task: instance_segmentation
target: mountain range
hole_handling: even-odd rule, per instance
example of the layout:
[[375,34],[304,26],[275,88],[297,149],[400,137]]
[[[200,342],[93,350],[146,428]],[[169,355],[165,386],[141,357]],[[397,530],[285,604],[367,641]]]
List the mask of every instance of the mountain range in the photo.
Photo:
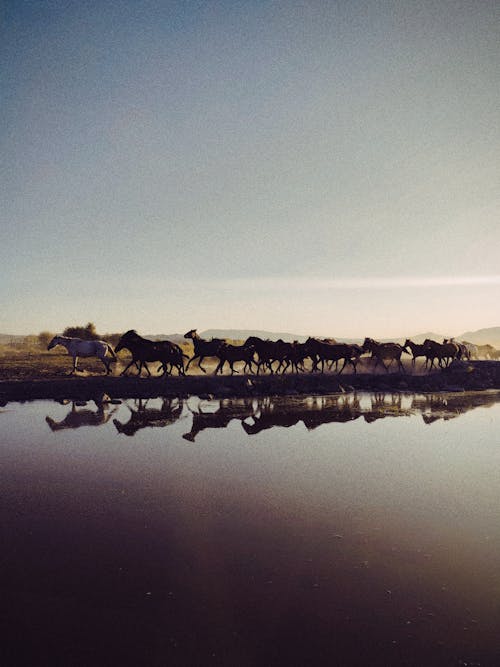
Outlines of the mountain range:
[[[281,339],[287,342],[297,341],[304,342],[308,336],[293,333],[258,330],[226,329],[209,329],[199,332],[200,337],[205,339],[216,338],[228,339],[240,341],[245,340],[250,336],[256,336],[263,339],[277,340]],[[475,344],[489,344],[500,349],[500,326],[465,332],[453,337],[459,341],[466,341]],[[427,338],[437,341],[441,341],[448,336],[435,332],[424,332],[409,337],[416,343],[421,343]],[[179,334],[145,336],[157,340],[168,339],[178,343],[185,342],[183,335]],[[347,338],[332,336],[337,342],[363,343],[363,339]],[[391,340],[396,342],[403,343],[405,339],[393,338],[391,339],[380,339],[384,342]]]
[[[211,329],[198,332],[203,339],[220,338],[241,341],[253,335],[263,339],[277,340],[281,339],[288,342],[296,341],[303,342],[307,339],[306,335],[283,332],[277,332],[260,330],[224,329]],[[475,331],[469,331],[453,336],[456,340],[470,342],[476,344],[489,344],[500,350],[500,326],[480,329]],[[177,343],[183,343],[187,342],[182,334],[175,333],[171,334],[149,334],[144,337],[154,340],[163,340],[167,339]],[[446,336],[440,333],[432,332],[426,332],[409,337],[416,343],[421,343],[427,338],[438,341],[443,340]],[[21,343],[26,336],[5,334],[0,334],[0,345],[16,343]],[[339,342],[362,343],[364,339],[332,337]],[[382,343],[389,340],[404,343],[404,339],[392,338],[394,339],[382,339]]]

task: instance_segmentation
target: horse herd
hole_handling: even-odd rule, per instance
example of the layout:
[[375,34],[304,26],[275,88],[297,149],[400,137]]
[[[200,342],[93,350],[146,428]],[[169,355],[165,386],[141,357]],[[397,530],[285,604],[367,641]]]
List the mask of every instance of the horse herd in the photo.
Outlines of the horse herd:
[[[49,350],[58,345],[64,346],[73,358],[73,372],[78,371],[78,357],[98,357],[104,365],[108,375],[111,371],[110,364],[116,360],[116,353],[124,349],[130,351],[131,359],[120,375],[125,375],[134,366],[139,377],[144,369],[150,377],[152,375],[147,363],[158,362],[157,372],[163,376],[172,374],[175,368],[178,375],[185,375],[192,363],[196,360],[201,371],[207,373],[201,362],[206,358],[214,358],[218,360],[215,373],[223,373],[225,365],[229,366],[232,375],[239,372],[233,367],[236,362],[243,362],[243,372],[257,374],[261,372],[284,373],[289,370],[296,372],[334,370],[339,374],[349,365],[355,372],[363,354],[370,353],[369,361],[375,370],[379,364],[386,372],[394,363],[397,370],[405,371],[401,359],[403,353],[411,354],[413,367],[419,357],[425,358],[425,367],[430,370],[436,365],[443,369],[456,359],[470,359],[478,354],[476,346],[445,339],[442,343],[427,339],[421,345],[406,339],[404,346],[394,342],[379,342],[366,337],[362,345],[335,342],[331,339],[320,339],[309,337],[304,343],[266,340],[252,335],[240,345],[234,345],[216,337],[206,341],[198,335],[195,328],[184,334],[184,338],[192,340],[194,354],[189,358],[178,344],[168,340],[155,341],[141,337],[134,329],[122,335],[114,350],[110,344],[104,341],[55,336],[48,345]],[[310,368],[306,368],[305,361],[310,360]]]

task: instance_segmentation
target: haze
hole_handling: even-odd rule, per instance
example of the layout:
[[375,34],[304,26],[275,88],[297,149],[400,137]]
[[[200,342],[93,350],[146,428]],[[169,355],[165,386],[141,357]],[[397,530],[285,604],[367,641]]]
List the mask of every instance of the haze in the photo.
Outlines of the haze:
[[251,328],[339,336],[393,337],[431,330],[448,334],[500,325],[499,214],[500,4],[494,1],[464,2],[51,2],[3,2],[1,16],[1,222],[0,332],[26,334],[94,321],[100,333],[135,328],[142,333],[183,331],[193,328]]

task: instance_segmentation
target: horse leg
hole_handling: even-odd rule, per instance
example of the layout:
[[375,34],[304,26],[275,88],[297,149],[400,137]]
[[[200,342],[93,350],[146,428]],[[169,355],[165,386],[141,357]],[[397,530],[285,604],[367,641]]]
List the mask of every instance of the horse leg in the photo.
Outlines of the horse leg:
[[78,369],[77,367],[78,363],[78,357],[76,354],[73,358],[73,371],[71,372],[75,373]]
[[132,364],[134,364],[134,359],[132,359],[122,372],[119,374],[122,376],[126,375],[126,371],[129,369]]
[[138,371],[136,375],[136,377],[139,377],[141,375],[143,368],[147,368],[146,369],[149,375],[150,374],[149,369],[146,362],[141,360],[137,364],[137,360],[136,363],[136,367]]
[[160,362],[160,366],[156,369],[156,373],[158,373],[162,371],[161,377],[163,377],[166,375],[170,375],[171,373],[171,368],[169,373],[167,366],[168,362],[164,361]]
[[108,364],[105,359],[105,357],[99,357],[99,358],[103,364],[106,370],[106,374],[107,376],[110,372],[109,362]]
[[[338,375],[340,375],[344,369],[348,362],[348,357],[344,358],[344,362],[340,370],[339,372],[338,370]],[[338,367],[338,362],[337,364],[337,369]],[[340,361],[339,359],[338,361]]]
[[198,364],[200,369],[202,370],[202,372],[206,373],[206,369],[201,365],[202,360],[206,357],[204,355],[200,355]]

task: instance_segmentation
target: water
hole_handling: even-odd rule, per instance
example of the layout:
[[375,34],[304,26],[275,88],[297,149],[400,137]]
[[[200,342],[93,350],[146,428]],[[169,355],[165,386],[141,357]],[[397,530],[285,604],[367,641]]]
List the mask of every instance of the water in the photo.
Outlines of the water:
[[432,395],[359,395],[257,400],[155,400],[80,406],[47,401],[8,404],[0,412],[2,642],[0,648],[0,665],[68,665],[500,665],[500,437],[500,397],[499,393]]

